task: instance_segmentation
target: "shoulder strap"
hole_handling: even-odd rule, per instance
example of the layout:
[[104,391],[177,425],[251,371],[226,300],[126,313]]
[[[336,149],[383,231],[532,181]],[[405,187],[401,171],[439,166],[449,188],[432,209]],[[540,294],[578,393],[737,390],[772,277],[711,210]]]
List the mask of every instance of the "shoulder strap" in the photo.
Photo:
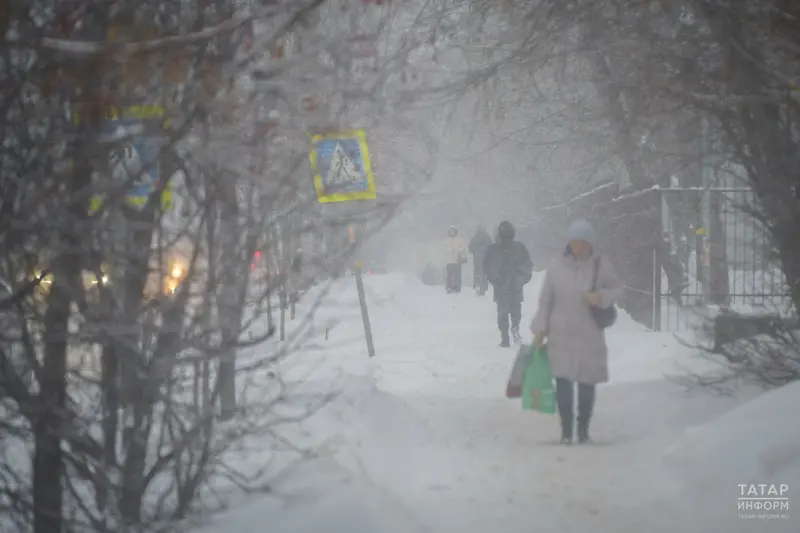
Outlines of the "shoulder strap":
[[592,284],[590,292],[596,292],[597,286],[600,264],[600,257],[597,257],[594,262],[593,273],[593,277]]
[[[549,320],[552,315],[555,305],[556,295],[557,295],[556,291],[553,291],[551,301],[550,307],[548,311],[548,322],[549,324]],[[545,271],[545,276],[549,275],[548,274],[548,270],[550,269],[550,265],[548,265],[548,267]]]

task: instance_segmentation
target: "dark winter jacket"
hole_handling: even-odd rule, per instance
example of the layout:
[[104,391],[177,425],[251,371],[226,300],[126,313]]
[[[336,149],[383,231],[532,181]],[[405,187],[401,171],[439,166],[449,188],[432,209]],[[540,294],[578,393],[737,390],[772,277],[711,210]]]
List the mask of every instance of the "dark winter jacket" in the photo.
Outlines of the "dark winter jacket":
[[494,286],[494,301],[524,301],[523,288],[532,278],[533,265],[526,247],[520,242],[514,240],[514,230],[510,223],[505,222],[500,224],[497,241],[488,248],[484,261],[484,271],[489,282]]
[[472,238],[469,244],[469,250],[478,261],[482,261],[488,249],[492,245],[492,240],[489,234],[485,231],[479,230]]

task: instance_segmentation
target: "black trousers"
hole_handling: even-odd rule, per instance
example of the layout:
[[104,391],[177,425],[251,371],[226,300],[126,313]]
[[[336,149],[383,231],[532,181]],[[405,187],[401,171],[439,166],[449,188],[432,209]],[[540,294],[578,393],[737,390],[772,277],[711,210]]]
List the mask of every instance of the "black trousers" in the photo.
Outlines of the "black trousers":
[[462,264],[457,263],[446,264],[446,289],[448,293],[460,292],[462,287]]
[[499,297],[496,302],[497,308],[497,324],[502,336],[503,340],[509,340],[509,325],[512,330],[518,331],[521,319],[521,302],[517,299]]
[[[556,378],[556,392],[558,409],[561,421],[562,438],[572,439],[575,419],[574,400],[574,392],[575,382],[562,378]],[[581,441],[587,439],[595,398],[595,385],[578,383],[578,411],[577,415],[578,437]]]

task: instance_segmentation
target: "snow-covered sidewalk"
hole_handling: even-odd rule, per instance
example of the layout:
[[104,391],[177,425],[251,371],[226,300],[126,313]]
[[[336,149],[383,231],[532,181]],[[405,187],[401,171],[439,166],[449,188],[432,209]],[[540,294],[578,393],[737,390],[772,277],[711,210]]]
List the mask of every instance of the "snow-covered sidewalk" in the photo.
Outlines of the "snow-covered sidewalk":
[[[280,366],[279,372],[302,389],[339,388],[343,394],[299,428],[287,428],[287,437],[300,428],[321,443],[317,460],[308,462],[277,486],[277,495],[258,498],[214,519],[201,533],[254,530],[267,523],[277,533],[303,533],[324,528],[328,533],[461,532],[526,533],[532,531],[700,532],[718,524],[732,531],[797,532],[800,515],[774,520],[740,519],[737,510],[737,483],[800,483],[796,458],[781,455],[772,462],[786,471],[769,473],[750,464],[746,454],[713,463],[725,476],[702,469],[710,461],[697,454],[713,454],[716,420],[753,394],[732,399],[687,392],[663,378],[665,373],[679,373],[682,367],[701,368],[690,352],[668,334],[648,332],[624,316],[610,332],[612,383],[600,388],[593,427],[596,446],[567,448],[554,445],[558,432],[556,418],[521,411],[519,402],[506,400],[502,393],[515,350],[498,348],[492,298],[478,298],[468,291],[452,296],[403,275],[368,277],[367,286],[377,357],[367,359],[352,279],[340,282],[316,317],[318,323],[340,320],[327,341],[317,337],[299,354]],[[535,307],[537,284],[532,283],[525,306],[528,317]],[[729,429],[725,446],[736,450],[741,436]],[[750,454],[761,455],[764,447],[750,446]],[[683,437],[688,427],[699,426]]]

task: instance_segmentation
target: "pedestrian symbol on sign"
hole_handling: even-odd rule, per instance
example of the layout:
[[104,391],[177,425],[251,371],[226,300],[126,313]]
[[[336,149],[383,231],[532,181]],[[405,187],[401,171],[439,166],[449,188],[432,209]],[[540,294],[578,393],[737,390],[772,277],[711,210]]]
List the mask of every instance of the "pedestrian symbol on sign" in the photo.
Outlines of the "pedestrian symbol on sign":
[[353,162],[345,152],[340,143],[337,143],[332,156],[325,182],[326,189],[334,188],[338,186],[346,186],[356,182],[363,181]]

